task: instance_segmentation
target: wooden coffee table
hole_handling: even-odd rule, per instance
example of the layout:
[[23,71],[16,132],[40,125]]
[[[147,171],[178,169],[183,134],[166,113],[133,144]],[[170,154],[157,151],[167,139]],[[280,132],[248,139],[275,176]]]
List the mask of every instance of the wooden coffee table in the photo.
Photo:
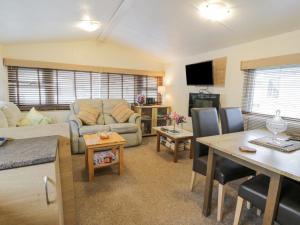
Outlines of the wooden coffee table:
[[[85,158],[86,162],[86,167],[88,170],[89,181],[93,181],[94,177],[94,173],[95,169],[103,168],[117,164],[119,165],[119,175],[123,175],[124,165],[124,158],[123,154],[124,150],[124,146],[126,143],[125,139],[122,137],[117,133],[113,132],[108,139],[102,139],[96,134],[88,134],[83,136],[86,146]],[[94,153],[98,151],[104,151],[109,149],[113,149],[111,150],[118,155],[118,160],[116,160],[110,163],[107,163],[99,165],[94,165]]]
[[170,133],[172,132],[162,130],[161,128],[166,128],[170,130],[172,130],[173,126],[167,126],[163,127],[154,127],[152,128],[156,131],[157,137],[157,152],[160,152],[160,137],[162,136],[170,139],[175,143],[174,152],[174,162],[177,162],[178,146],[180,142],[190,140],[190,157],[192,160],[193,156],[193,145],[192,143],[193,133],[185,130],[180,130],[179,133]]

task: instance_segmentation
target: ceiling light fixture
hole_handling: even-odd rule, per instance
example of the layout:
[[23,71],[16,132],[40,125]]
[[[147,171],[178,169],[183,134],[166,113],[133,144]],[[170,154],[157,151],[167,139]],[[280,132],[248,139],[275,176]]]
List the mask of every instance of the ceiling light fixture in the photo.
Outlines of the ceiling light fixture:
[[222,1],[205,1],[198,7],[200,14],[205,18],[214,21],[221,21],[227,18],[230,14],[231,13],[229,5]]
[[98,30],[100,28],[101,24],[99,21],[89,20],[82,20],[78,23],[78,27],[86,31],[91,32]]

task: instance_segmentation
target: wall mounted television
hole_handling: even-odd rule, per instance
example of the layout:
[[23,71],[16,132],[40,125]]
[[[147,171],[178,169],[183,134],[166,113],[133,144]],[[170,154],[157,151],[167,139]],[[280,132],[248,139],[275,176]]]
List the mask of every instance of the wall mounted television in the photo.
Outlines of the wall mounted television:
[[208,62],[203,62],[194,64],[186,65],[186,77],[187,85],[206,85],[206,86],[215,84],[214,83],[213,80],[213,61],[206,61]]

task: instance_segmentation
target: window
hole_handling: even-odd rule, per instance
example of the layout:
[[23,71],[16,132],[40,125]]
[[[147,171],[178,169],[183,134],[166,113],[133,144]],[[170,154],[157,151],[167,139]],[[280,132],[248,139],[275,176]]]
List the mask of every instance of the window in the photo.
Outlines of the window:
[[291,127],[300,121],[300,66],[294,66],[292,67],[269,69],[264,69],[246,70],[244,78],[243,107],[243,111],[247,116],[250,121],[248,125],[253,128],[259,127],[264,125],[265,119],[274,115],[276,110],[280,110],[282,115],[286,120],[290,121]]
[[27,110],[34,106],[41,110],[62,109],[69,109],[69,104],[73,102],[77,99],[100,98],[103,99],[118,99],[122,98],[126,100],[130,103],[134,103],[137,95],[139,94],[143,94],[147,97],[151,97],[155,98],[157,102],[161,102],[161,98],[157,91],[157,86],[162,84],[162,77],[157,77],[137,75],[131,75],[115,74],[75,71],[50,69],[28,68],[9,66],[8,69],[9,96],[11,102],[13,102],[19,106],[21,110]]

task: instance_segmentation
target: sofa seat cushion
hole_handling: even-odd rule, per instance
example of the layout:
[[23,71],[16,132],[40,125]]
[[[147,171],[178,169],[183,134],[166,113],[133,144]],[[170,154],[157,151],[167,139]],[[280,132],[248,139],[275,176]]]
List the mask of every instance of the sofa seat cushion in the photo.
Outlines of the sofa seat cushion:
[[100,132],[109,132],[110,130],[110,126],[106,125],[92,125],[90,126],[83,126],[79,129],[79,133],[80,135],[89,134]]
[[111,124],[109,125],[111,129],[112,132],[116,132],[120,134],[132,133],[136,133],[138,131],[138,127],[137,124],[129,123],[117,123],[115,124]]

